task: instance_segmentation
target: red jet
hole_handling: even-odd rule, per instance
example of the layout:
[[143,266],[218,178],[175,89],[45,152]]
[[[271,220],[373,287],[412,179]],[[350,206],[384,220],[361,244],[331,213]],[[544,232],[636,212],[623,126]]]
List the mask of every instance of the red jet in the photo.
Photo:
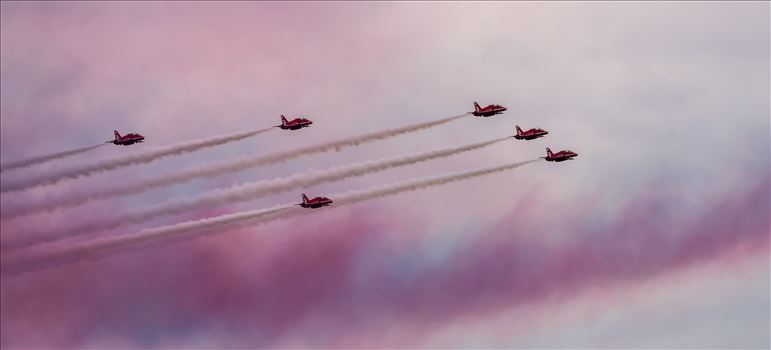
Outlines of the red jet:
[[500,105],[489,105],[483,108],[476,102],[474,102],[475,111],[472,114],[479,117],[489,117],[498,114],[502,113],[508,109]]
[[294,204],[300,206],[304,208],[312,208],[310,209],[320,208],[332,204],[333,202],[332,200],[326,197],[316,197],[312,199],[308,199],[308,198],[303,192],[302,196],[303,202],[299,204]]
[[516,131],[517,132],[514,138],[520,140],[530,140],[542,137],[548,134],[548,132],[542,129],[537,128],[533,128],[526,131],[522,131],[522,129],[517,125],[515,125]]
[[115,139],[111,141],[106,141],[106,143],[112,143],[116,145],[121,145],[125,146],[137,143],[143,142],[145,139],[145,137],[139,134],[134,133],[130,133],[126,135],[121,136],[117,130],[114,130]]
[[547,147],[546,149],[547,153],[547,157],[542,157],[547,161],[561,162],[563,161],[570,160],[578,155],[578,154],[569,150],[565,150],[554,153]]
[[288,121],[284,115],[281,115],[281,119],[282,123],[281,125],[277,126],[284,130],[295,130],[300,129],[304,127],[309,127],[313,122],[307,119],[303,118],[298,118]]

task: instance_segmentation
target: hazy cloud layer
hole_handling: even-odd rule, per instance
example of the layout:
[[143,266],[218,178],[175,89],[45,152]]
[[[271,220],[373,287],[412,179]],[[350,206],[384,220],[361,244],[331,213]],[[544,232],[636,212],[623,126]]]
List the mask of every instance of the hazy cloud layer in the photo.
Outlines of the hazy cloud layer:
[[[0,220],[3,237],[81,224],[96,216],[125,212],[211,189],[442,147],[496,137],[518,125],[548,129],[548,137],[530,142],[503,142],[468,154],[308,188],[319,196],[417,177],[498,165],[543,155],[545,147],[578,151],[578,160],[560,164],[537,163],[511,173],[392,197],[259,227],[91,263],[78,264],[2,281],[1,293],[2,347],[83,347],[420,346],[510,347],[521,343],[502,336],[479,340],[474,326],[505,335],[513,331],[508,321],[484,322],[498,313],[530,309],[523,317],[549,312],[543,303],[570,303],[584,289],[590,301],[604,303],[595,288],[627,284],[637,292],[649,280],[720,260],[714,274],[731,274],[731,265],[717,257],[753,262],[753,270],[771,272],[758,256],[768,256],[769,104],[769,2],[595,3],[1,3],[0,26],[0,155],[3,163],[83,146],[86,140],[109,139],[114,128],[147,135],[147,144],[90,150],[88,162],[141,153],[151,147],[276,125],[280,114],[312,118],[313,127],[294,132],[280,130],[228,145],[0,197],[3,211],[102,190],[199,165],[283,151],[469,111],[473,102],[506,104],[510,111],[494,118],[463,118],[438,128],[287,163],[230,173],[58,212]],[[766,284],[742,283],[737,288],[753,288],[744,300],[704,300],[706,306],[730,305],[733,312],[706,312],[677,340],[620,301],[598,309],[598,318],[578,318],[601,336],[565,337],[566,344],[643,346],[645,333],[663,340],[665,347],[755,345],[768,348],[768,338],[735,326],[763,318],[738,311],[757,309],[768,319]],[[285,193],[223,208],[192,211],[173,219],[159,219],[114,234],[291,202],[297,194]],[[82,156],[0,174],[5,184],[86,164]],[[641,298],[627,300],[682,320],[690,315],[687,308]],[[576,329],[546,322],[533,331],[568,332]],[[668,289],[675,297],[688,297],[691,285]],[[600,321],[615,314],[625,321],[614,327]],[[725,287],[719,278],[701,289]],[[460,335],[441,342],[448,328]],[[617,334],[628,334],[629,344],[618,342]]]

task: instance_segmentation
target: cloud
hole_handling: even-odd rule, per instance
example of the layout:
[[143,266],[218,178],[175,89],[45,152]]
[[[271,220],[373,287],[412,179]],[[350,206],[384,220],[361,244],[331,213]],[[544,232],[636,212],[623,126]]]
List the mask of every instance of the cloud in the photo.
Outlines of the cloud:
[[[41,230],[84,221],[96,213],[119,212],[208,189],[435,147],[449,142],[468,143],[518,125],[550,130],[549,138],[511,148],[495,146],[473,154],[313,188],[325,193],[541,155],[544,147],[575,149],[582,160],[558,167],[534,166],[524,172],[388,199],[388,206],[372,202],[358,207],[270,225],[241,234],[206,239],[105,260],[103,264],[79,264],[2,285],[2,345],[63,346],[112,344],[167,347],[331,344],[415,344],[445,322],[430,318],[431,313],[476,325],[475,317],[517,301],[531,302],[527,288],[571,296],[564,289],[643,279],[753,242],[766,247],[762,233],[728,234],[714,232],[763,230],[765,201],[747,195],[748,188],[769,192],[757,179],[769,176],[769,3],[546,4],[532,3],[290,3],[187,4],[169,3],[1,3],[0,40],[2,70],[0,148],[3,159],[18,159],[56,149],[74,148],[113,129],[146,130],[153,139],[176,141],[254,127],[281,114],[302,115],[324,126],[295,134],[278,133],[121,172],[122,177],[136,179],[218,159],[320,143],[369,128],[380,129],[467,109],[473,100],[511,107],[501,118],[467,118],[428,133],[208,179],[84,207],[79,210],[0,222],[4,234],[23,228]],[[2,197],[2,207],[113,186],[114,177],[94,177]],[[742,333],[727,325],[713,334],[728,339]],[[527,263],[548,273],[541,279],[520,266]],[[184,218],[192,220],[212,215],[199,211]],[[96,159],[116,150],[104,148],[93,153]],[[461,291],[479,298],[458,301]],[[430,282],[457,290],[430,289]],[[605,259],[618,261],[613,267],[599,265]],[[550,259],[534,256],[540,248]],[[486,273],[504,275],[498,282]],[[477,250],[489,249],[489,260]],[[720,325],[723,315],[711,314]]]
[[[582,291],[608,284],[645,279],[728,254],[768,254],[768,205],[769,181],[765,180],[741,195],[715,199],[695,214],[683,215],[670,195],[642,193],[613,217],[606,218],[586,202],[559,203],[541,202],[536,195],[520,199],[523,205],[499,223],[475,233],[433,260],[426,258],[442,244],[419,232],[423,224],[388,220],[390,208],[339,209],[316,217],[305,217],[255,229],[251,234],[229,235],[140,252],[95,263],[78,264],[4,281],[2,317],[4,321],[3,346],[54,346],[75,347],[96,332],[137,341],[135,346],[189,346],[210,329],[227,330],[227,339],[207,339],[214,346],[274,346],[286,342],[308,346],[418,346],[423,338],[453,319],[472,319],[499,310],[557,300],[567,300]],[[565,226],[572,227],[569,239],[554,241],[560,226],[543,224],[553,217],[536,215],[541,207],[559,207]],[[51,327],[61,322],[73,328],[59,338],[25,337],[27,325]],[[384,328],[382,337],[398,328],[402,334],[397,340],[373,336],[374,330]],[[96,304],[83,309],[83,297]]]

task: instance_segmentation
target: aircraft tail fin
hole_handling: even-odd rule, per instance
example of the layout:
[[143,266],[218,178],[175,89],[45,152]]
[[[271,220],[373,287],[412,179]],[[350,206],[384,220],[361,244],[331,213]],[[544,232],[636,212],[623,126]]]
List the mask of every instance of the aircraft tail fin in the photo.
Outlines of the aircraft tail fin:
[[547,154],[547,156],[552,157],[553,155],[553,154],[549,147],[546,148]]
[[303,203],[307,203],[309,201],[307,197],[304,193],[300,194],[302,195]]
[[121,136],[117,130],[114,130],[114,132],[115,140],[119,140],[121,137]]
[[478,112],[479,112],[481,108],[479,104],[475,101],[474,103],[475,111]]
[[517,125],[515,125],[516,130],[517,134],[517,135],[521,135],[522,133],[522,132],[521,128]]
[[288,122],[285,116],[283,115],[281,115],[281,117],[282,125],[286,125]]

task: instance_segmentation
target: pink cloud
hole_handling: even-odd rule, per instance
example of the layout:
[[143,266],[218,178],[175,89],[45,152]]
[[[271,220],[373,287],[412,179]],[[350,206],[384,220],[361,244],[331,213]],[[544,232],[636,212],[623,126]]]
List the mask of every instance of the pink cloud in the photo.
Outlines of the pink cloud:
[[[132,339],[136,347],[209,345],[251,347],[289,343],[310,346],[415,346],[437,329],[456,318],[470,320],[501,309],[561,300],[605,284],[645,279],[728,254],[768,254],[768,179],[747,193],[721,199],[692,215],[668,214],[676,204],[670,195],[642,194],[614,217],[604,221],[591,206],[577,202],[566,206],[528,196],[500,224],[469,234],[438,256],[433,251],[449,242],[424,233],[420,221],[393,221],[394,210],[380,207],[329,211],[314,217],[277,223],[236,234],[223,235],[112,258],[95,263],[80,263],[2,281],[3,346],[76,347],[102,339]],[[548,237],[557,235],[547,216],[533,214],[545,207],[560,207],[573,229],[565,240],[552,241]],[[376,335],[379,327],[400,331],[398,340]],[[51,334],[40,338],[37,329],[52,329]],[[228,330],[221,338],[208,329]],[[518,227],[527,227],[533,232],[519,232]]]
[[[131,198],[1,223],[4,235],[40,231],[212,187],[435,147],[475,141],[510,130],[514,123],[551,130],[547,145],[577,148],[582,160],[558,167],[534,166],[529,172],[388,199],[390,205],[373,203],[223,235],[3,280],[0,341],[3,347],[123,347],[375,346],[414,346],[450,320],[471,322],[501,309],[567,299],[577,291],[623,281],[641,280],[727,254],[768,254],[768,153],[768,131],[767,95],[768,43],[766,4],[741,5],[727,12],[728,4],[663,5],[642,11],[631,5],[555,8],[538,4],[310,4],[240,3],[235,5],[151,3],[64,4],[2,2],[2,161],[102,140],[113,128],[144,133],[159,145],[273,123],[280,112],[313,118],[319,127],[300,134],[274,134],[229,148],[127,170],[120,176],[135,177],[247,153],[263,153],[431,118],[455,114],[476,98],[512,106],[505,119],[468,120],[448,128],[345,152]],[[543,143],[520,143],[457,159],[415,166],[397,172],[398,179],[543,153]],[[112,177],[97,177],[2,198],[4,205],[121,181]],[[323,193],[392,180],[388,173],[313,190]],[[758,175],[767,177],[745,193],[742,186],[756,182]],[[188,214],[183,220],[215,214],[207,211]],[[682,13],[690,14],[690,26],[682,27]],[[126,151],[109,148],[103,155]]]

